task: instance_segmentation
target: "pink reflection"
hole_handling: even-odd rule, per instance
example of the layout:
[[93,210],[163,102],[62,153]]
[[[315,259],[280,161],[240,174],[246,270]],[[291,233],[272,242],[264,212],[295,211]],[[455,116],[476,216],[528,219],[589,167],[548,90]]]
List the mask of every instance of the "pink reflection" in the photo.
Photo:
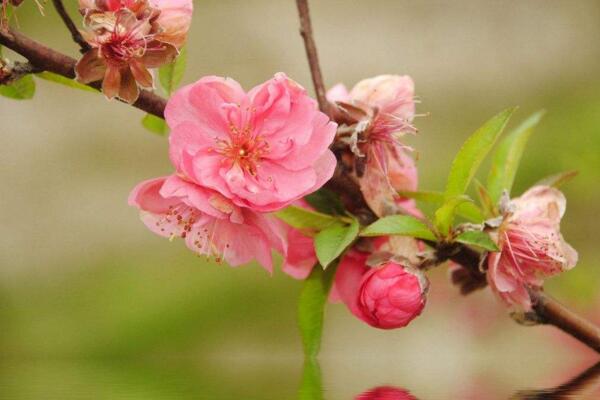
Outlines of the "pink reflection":
[[355,397],[355,400],[418,400],[407,391],[403,389],[390,386],[381,386],[369,390]]

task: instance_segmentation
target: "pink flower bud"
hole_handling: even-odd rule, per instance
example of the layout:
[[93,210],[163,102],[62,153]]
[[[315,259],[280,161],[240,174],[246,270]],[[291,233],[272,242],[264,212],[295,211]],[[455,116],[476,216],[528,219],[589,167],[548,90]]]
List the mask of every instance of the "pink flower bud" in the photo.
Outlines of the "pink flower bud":
[[564,240],[560,232],[560,221],[566,209],[566,200],[563,194],[555,188],[544,186],[535,186],[520,197],[512,200],[509,205],[504,220],[497,233],[497,243],[501,251],[489,255],[487,276],[490,287],[507,305],[523,309],[527,311],[531,309],[531,301],[527,288],[540,288],[545,278],[555,275],[576,265],[578,256],[576,251]]
[[389,386],[381,386],[369,390],[357,396],[354,400],[418,400],[413,396],[407,391],[403,389],[398,388]]
[[336,134],[336,124],[330,121],[326,115],[318,111],[316,103],[303,88],[282,73],[277,73],[275,77],[246,93],[237,82],[230,78],[206,77],[177,91],[170,99],[165,111],[165,116],[170,129],[170,157],[178,173],[190,181],[218,192],[238,206],[262,212],[278,210],[319,189],[333,174],[336,164],[335,157],[329,148]]
[[355,316],[374,327],[382,329],[391,329],[403,327],[407,325],[422,312],[426,302],[427,281],[420,271],[405,266],[393,261],[389,261],[370,269],[366,264],[369,254],[352,250],[341,260],[335,279],[335,286],[337,294]]

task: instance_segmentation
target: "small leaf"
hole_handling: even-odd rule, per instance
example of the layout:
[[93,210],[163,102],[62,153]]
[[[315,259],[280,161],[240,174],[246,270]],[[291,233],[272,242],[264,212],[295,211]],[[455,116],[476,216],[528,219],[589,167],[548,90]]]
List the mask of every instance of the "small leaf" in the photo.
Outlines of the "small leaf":
[[465,195],[462,195],[446,200],[444,204],[435,212],[435,225],[439,232],[444,235],[448,235],[450,231],[454,217],[456,213],[457,208],[463,204],[472,203],[472,199]]
[[299,298],[298,315],[298,320],[303,343],[305,356],[310,359],[314,359],[319,353],[323,328],[324,310],[337,267],[337,263],[326,270],[317,265],[313,269],[310,275],[305,281]]
[[[403,197],[409,198],[426,203],[442,205],[445,199],[445,195],[443,192],[431,191],[418,191],[414,192],[406,191],[401,191],[397,193]],[[472,222],[480,223],[484,221],[484,217],[481,209],[477,205],[472,202],[465,202],[458,205],[456,209],[456,214]]]
[[575,170],[571,170],[573,171],[568,171],[555,174],[547,177],[537,182],[534,186],[538,186],[539,185],[555,187],[557,188],[568,182],[578,175],[579,171]]
[[157,134],[161,136],[167,135],[169,131],[166,123],[163,119],[151,114],[147,114],[142,120],[142,125],[148,130],[153,133]]
[[508,190],[509,195],[512,188],[518,167],[528,141],[534,129],[540,121],[545,112],[543,111],[538,111],[527,119],[501,141],[493,157],[492,164],[487,182],[487,188],[494,205],[498,202],[504,190]]
[[345,209],[338,195],[334,192],[330,190],[323,188],[315,192],[304,197],[305,200],[314,208],[318,211],[326,214],[339,215],[344,215]]
[[485,212],[488,217],[493,217],[497,215],[497,211],[495,203],[492,199],[488,191],[479,180],[475,179],[476,191],[480,201],[480,203]]
[[59,84],[69,87],[85,91],[97,93],[100,92],[94,88],[80,83],[76,81],[48,71],[44,71],[35,75],[41,79]]
[[382,218],[367,227],[361,232],[361,236],[369,237],[376,236],[396,235],[407,236],[433,241],[437,240],[434,234],[425,223],[413,217],[405,215],[394,215]]
[[323,268],[327,268],[327,266],[341,255],[348,246],[350,246],[358,235],[359,231],[359,222],[354,218],[351,223],[348,225],[335,224],[323,230],[316,235],[314,242],[316,255]]
[[496,252],[500,250],[497,246],[487,233],[480,231],[465,231],[456,237],[455,241],[461,243],[478,247],[489,251]]
[[305,228],[321,230],[328,228],[339,221],[336,217],[296,206],[289,206],[275,213],[276,216],[292,227],[299,229],[307,229]]
[[32,76],[30,74],[24,76],[8,85],[0,85],[0,95],[6,97],[17,100],[27,100],[32,99],[35,93],[35,82]]
[[[481,127],[467,139],[459,151],[452,164],[448,178],[445,194],[445,202],[439,210],[435,212],[436,217],[435,226],[445,228],[441,232],[447,233],[452,225],[457,205],[460,204],[459,198],[464,194],[467,189],[469,184],[475,175],[480,165],[491,149],[507,123],[515,108],[511,108],[503,111],[490,119]],[[442,221],[438,218],[444,218]]]
[[159,68],[159,79],[162,86],[168,96],[170,96],[178,87],[183,77],[187,62],[187,50],[184,46],[180,51],[180,53],[173,62],[164,66]]

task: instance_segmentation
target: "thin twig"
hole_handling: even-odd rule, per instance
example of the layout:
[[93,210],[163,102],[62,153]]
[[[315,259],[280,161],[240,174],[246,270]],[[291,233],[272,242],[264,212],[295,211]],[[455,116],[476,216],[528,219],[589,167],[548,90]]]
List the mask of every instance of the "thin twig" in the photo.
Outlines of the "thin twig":
[[85,53],[91,49],[91,47],[86,41],[83,37],[73,21],[66,10],[62,1],[63,0],[53,0],[54,6],[67,28],[70,32],[73,40],[80,46],[81,53]]
[[[75,70],[76,60],[66,55],[49,48],[38,42],[33,40],[18,32],[8,29],[0,29],[0,44],[3,45],[24,57],[36,68],[41,71],[49,71],[71,79],[75,78]],[[165,99],[148,91],[142,90],[138,99],[133,106],[153,115],[163,118],[166,105]],[[88,85],[100,90],[100,83],[96,82]]]
[[327,114],[328,113],[329,105],[326,98],[326,91],[320,67],[316,45],[313,36],[312,27],[309,10],[308,0],[296,0],[300,21],[300,33],[303,38],[312,78],[315,91],[320,110]]

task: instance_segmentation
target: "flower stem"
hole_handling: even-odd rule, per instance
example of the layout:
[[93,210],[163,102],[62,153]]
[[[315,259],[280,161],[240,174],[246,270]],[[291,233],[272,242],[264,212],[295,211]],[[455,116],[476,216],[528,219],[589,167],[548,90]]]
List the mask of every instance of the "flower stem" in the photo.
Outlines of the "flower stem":
[[67,28],[70,32],[73,39],[80,47],[81,53],[85,53],[91,49],[91,47],[85,40],[78,29],[66,10],[62,1],[63,0],[53,0],[54,7],[60,16]]

